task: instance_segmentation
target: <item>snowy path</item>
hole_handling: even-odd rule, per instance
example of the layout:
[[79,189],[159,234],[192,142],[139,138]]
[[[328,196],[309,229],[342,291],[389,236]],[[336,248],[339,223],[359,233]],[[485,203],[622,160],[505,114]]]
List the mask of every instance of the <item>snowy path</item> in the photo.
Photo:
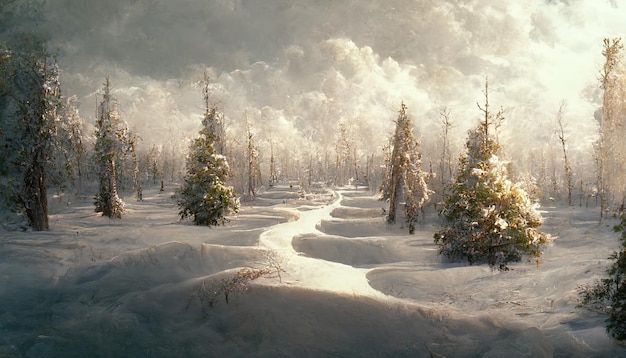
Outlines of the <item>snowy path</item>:
[[367,280],[366,275],[369,269],[361,269],[343,264],[310,257],[302,256],[295,251],[292,245],[292,239],[297,236],[308,234],[324,234],[315,228],[323,219],[330,219],[332,210],[341,206],[342,197],[340,193],[334,192],[337,197],[333,203],[317,209],[305,211],[298,211],[300,216],[297,220],[276,225],[262,233],[259,239],[261,246],[277,252],[278,256],[283,258],[282,268],[287,272],[285,276],[287,282],[300,286],[315,289],[328,290],[336,292],[363,295],[374,297],[386,297],[383,293],[372,288]]

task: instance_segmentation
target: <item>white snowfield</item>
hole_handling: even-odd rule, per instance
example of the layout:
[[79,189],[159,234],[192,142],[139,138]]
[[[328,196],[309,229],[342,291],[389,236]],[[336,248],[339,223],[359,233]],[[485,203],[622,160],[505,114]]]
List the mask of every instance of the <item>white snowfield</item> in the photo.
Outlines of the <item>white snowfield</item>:
[[[512,264],[509,272],[492,271],[489,267],[447,262],[440,257],[432,238],[438,218],[432,207],[414,236],[400,225],[385,225],[381,203],[366,189],[345,188],[333,192],[319,188],[299,199],[298,189],[280,185],[262,192],[224,227],[208,228],[177,222],[177,210],[169,194],[145,189],[143,202],[127,201],[125,218],[114,221],[95,215],[89,198],[72,204],[52,198],[51,232],[0,230],[0,357],[326,357],[626,357],[626,349],[606,335],[603,316],[576,308],[579,288],[602,277],[612,251],[618,248],[618,234],[610,230],[617,220],[608,220],[599,226],[597,208],[573,207],[545,208],[542,230],[557,238],[546,246],[538,266],[534,260]],[[269,254],[282,270],[282,283],[276,275],[258,279],[225,298],[222,292],[211,296],[223,280],[230,280],[243,268],[266,268]]]

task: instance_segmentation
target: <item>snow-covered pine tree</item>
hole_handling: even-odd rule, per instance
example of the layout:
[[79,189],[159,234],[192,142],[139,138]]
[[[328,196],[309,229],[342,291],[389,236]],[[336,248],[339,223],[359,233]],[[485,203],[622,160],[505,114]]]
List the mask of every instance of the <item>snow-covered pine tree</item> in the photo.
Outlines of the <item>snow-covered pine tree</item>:
[[467,154],[461,158],[456,180],[444,196],[444,206],[441,213],[443,218],[444,228],[434,234],[435,241],[439,246],[439,253],[452,260],[466,260],[471,264],[487,263],[492,266],[506,271],[508,262],[520,261],[523,255],[538,257],[541,253],[540,246],[547,241],[547,235],[537,230],[542,220],[526,192],[517,184],[513,183],[507,178],[506,163],[499,160],[500,146],[492,129],[505,118],[500,110],[495,116],[489,111],[488,86],[486,81],[485,88],[485,107],[478,106],[484,116],[477,128],[470,130],[466,144]]
[[162,178],[162,171],[159,164],[159,158],[161,155],[159,148],[155,145],[153,145],[146,155],[145,164],[147,173],[151,179],[152,185],[156,185]]
[[208,131],[213,134],[213,146],[217,153],[221,155],[225,155],[225,140],[224,117],[223,113],[218,111],[217,106],[213,105],[210,100],[211,94],[210,78],[207,72],[205,70],[202,85],[203,83],[202,89],[205,108],[204,120],[208,120],[206,126]]
[[97,167],[97,174],[99,182],[99,190],[95,197],[95,210],[110,218],[121,218],[124,211],[124,204],[118,195],[117,188],[117,169],[116,162],[121,156],[125,150],[126,145],[125,140],[125,134],[127,130],[118,113],[115,99],[111,92],[111,85],[109,77],[106,77],[103,89],[102,98],[97,109],[98,117],[96,121],[96,138],[94,154],[94,161]]
[[61,112],[56,121],[53,161],[50,161],[51,166],[48,178],[51,185],[60,191],[64,191],[68,185],[73,185],[77,195],[81,193],[85,162],[85,158],[87,153],[83,139],[83,121],[79,114],[78,110],[75,103],[77,97],[73,96],[65,99]]
[[429,194],[425,179],[428,174],[421,171],[421,155],[419,151],[419,144],[413,136],[413,124],[406,112],[407,106],[403,102],[396,123],[395,133],[391,141],[390,155],[386,160],[386,173],[381,188],[381,200],[389,200],[389,208],[387,214],[387,222],[391,224],[396,223],[396,212],[398,204],[404,199],[405,203],[405,218],[409,228],[409,232],[413,235],[419,215],[423,207],[428,200]]
[[0,90],[0,102],[2,106],[0,117],[0,142],[3,146],[3,157],[0,161],[1,186],[4,193],[11,193],[9,198],[3,198],[15,204],[14,210],[25,213],[29,223],[33,230],[39,231],[48,230],[47,175],[47,166],[53,154],[56,131],[55,125],[60,107],[60,86],[56,62],[53,56],[48,53],[44,41],[34,35],[22,34],[17,42],[1,49]]
[[621,247],[619,252],[615,252],[609,257],[614,261],[606,271],[608,277],[602,279],[590,287],[585,287],[581,292],[581,301],[578,307],[584,307],[608,315],[607,326],[607,330],[615,339],[623,341],[626,340],[626,215],[622,215],[620,224],[614,227],[614,231],[621,231]]
[[341,186],[346,185],[350,179],[352,158],[351,157],[353,146],[354,146],[348,135],[348,131],[346,127],[343,123],[339,123],[339,134],[335,144],[335,184]]
[[232,187],[226,185],[229,172],[229,166],[225,156],[219,153],[215,146],[223,147],[223,139],[218,138],[221,134],[221,116],[218,112],[216,106],[210,104],[208,86],[208,79],[205,75],[205,86],[203,90],[206,108],[202,123],[202,128],[198,137],[194,141],[187,159],[187,167],[183,185],[175,194],[175,198],[179,207],[179,214],[182,219],[190,218],[195,225],[215,226],[225,224],[227,215],[232,212],[237,212],[239,208],[239,201]]
[[254,199],[256,195],[256,190],[260,184],[261,175],[259,161],[259,153],[256,146],[254,142],[254,136],[251,127],[246,117],[247,133],[247,145],[246,149],[247,165],[247,193],[249,198]]
[[269,178],[269,185],[270,187],[275,185],[278,181],[278,171],[276,166],[276,162],[274,154],[274,142],[271,136],[269,141],[270,147],[270,166],[269,171],[270,169]]

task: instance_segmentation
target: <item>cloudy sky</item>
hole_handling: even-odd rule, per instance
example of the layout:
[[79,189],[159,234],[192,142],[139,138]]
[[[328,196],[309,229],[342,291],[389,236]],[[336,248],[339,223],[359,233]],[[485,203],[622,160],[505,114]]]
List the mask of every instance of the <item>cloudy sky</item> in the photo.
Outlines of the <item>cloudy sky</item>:
[[402,100],[406,103],[425,142],[436,139],[439,132],[439,110],[449,107],[458,142],[462,144],[467,130],[481,116],[475,104],[483,101],[484,78],[489,77],[491,104],[506,109],[507,122],[502,134],[513,148],[522,148],[538,138],[544,142],[553,138],[554,117],[562,100],[567,101],[566,124],[574,147],[587,147],[597,127],[593,117],[601,95],[597,78],[602,61],[602,38],[621,36],[625,33],[626,6],[610,0],[318,0],[314,1],[260,0],[54,0],[46,2],[42,21],[21,22],[45,32],[58,52],[65,95],[78,95],[82,115],[93,122],[95,96],[105,76],[110,75],[125,119],[151,142],[196,133],[203,105],[197,83],[207,67],[214,81],[213,99],[225,113],[234,134],[247,117],[261,137],[277,139],[286,146],[291,143],[333,144],[339,122],[370,152],[384,144]]

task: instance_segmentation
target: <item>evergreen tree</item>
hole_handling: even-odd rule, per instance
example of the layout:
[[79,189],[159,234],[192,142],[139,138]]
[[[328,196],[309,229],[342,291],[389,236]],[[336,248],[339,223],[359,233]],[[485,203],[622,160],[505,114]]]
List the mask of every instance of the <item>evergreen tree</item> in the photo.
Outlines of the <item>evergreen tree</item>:
[[35,36],[23,34],[12,46],[3,46],[0,50],[0,112],[0,142],[3,146],[3,157],[0,161],[1,188],[4,193],[8,193],[9,197],[3,199],[16,204],[13,209],[25,213],[29,223],[33,230],[39,231],[48,230],[47,176],[48,164],[52,159],[56,133],[56,122],[61,105],[60,98],[60,86],[56,62],[53,56],[49,54],[43,41]]
[[223,225],[227,220],[226,215],[232,212],[237,212],[239,208],[239,202],[232,187],[226,185],[229,172],[229,166],[225,157],[216,150],[216,145],[223,148],[223,139],[219,139],[221,132],[221,122],[222,116],[217,111],[217,107],[210,105],[208,97],[208,79],[204,89],[206,108],[199,137],[194,140],[187,161],[187,170],[182,187],[176,192],[175,196],[179,209],[179,214],[182,219],[190,218],[194,224],[210,226]]
[[609,257],[614,261],[606,271],[608,277],[601,280],[593,286],[589,288],[584,288],[581,293],[582,299],[578,307],[585,307],[608,315],[607,324],[607,330],[616,340],[626,340],[626,216],[622,214],[620,224],[615,227],[615,231],[621,231],[621,248],[619,252],[615,252]]
[[457,178],[444,196],[444,207],[441,213],[444,221],[445,228],[434,234],[435,241],[439,246],[439,252],[452,260],[466,260],[471,264],[487,263],[492,266],[506,271],[508,262],[521,260],[523,255],[531,255],[537,257],[541,254],[540,246],[547,241],[547,236],[537,230],[541,223],[541,218],[534,208],[526,192],[517,184],[512,183],[507,177],[506,164],[498,159],[500,148],[496,136],[492,131],[504,118],[501,110],[494,117],[489,110],[488,87],[486,82],[485,89],[485,108],[478,106],[485,116],[477,128],[470,130],[466,144],[467,154],[461,158]]
[[255,145],[252,130],[246,117],[247,131],[247,146],[246,150],[247,164],[247,174],[248,179],[247,184],[247,193],[250,198],[254,199],[256,195],[256,190],[260,183],[260,176],[259,153]]
[[339,123],[339,136],[337,139],[335,146],[335,184],[341,186],[347,184],[349,179],[352,160],[351,155],[352,153],[353,143],[349,140],[347,128],[343,123]]
[[95,210],[110,218],[121,218],[124,211],[124,204],[118,195],[117,188],[117,167],[116,163],[121,157],[126,150],[127,136],[128,132],[119,115],[116,104],[115,99],[111,93],[111,86],[109,78],[106,77],[103,90],[102,99],[98,107],[98,117],[96,123],[96,137],[94,159],[97,166],[97,172],[99,183],[99,190],[95,197]]
[[272,186],[278,183],[278,171],[276,167],[276,162],[274,154],[274,143],[273,139],[270,138],[270,161],[269,186]]
[[75,104],[76,98],[77,97],[73,96],[66,99],[63,106],[61,114],[58,118],[55,131],[56,133],[54,147],[54,161],[50,162],[52,167],[50,171],[49,182],[59,190],[64,191],[67,185],[73,185],[76,190],[76,194],[79,195],[82,189],[82,181],[84,173],[85,159],[87,153],[83,139],[83,121]]
[[159,164],[160,150],[154,144],[148,153],[147,152],[146,159],[146,167],[149,174],[152,180],[152,185],[157,184],[158,180],[162,180],[162,171]]
[[402,103],[396,125],[395,133],[391,141],[393,147],[386,161],[386,172],[381,188],[381,200],[389,200],[389,209],[387,213],[387,222],[391,224],[396,223],[396,213],[397,207],[403,197],[405,202],[405,218],[409,228],[409,232],[413,235],[419,214],[428,200],[429,194],[425,179],[427,174],[421,171],[421,156],[419,152],[419,144],[413,136],[413,124],[410,118],[406,113],[406,105]]

